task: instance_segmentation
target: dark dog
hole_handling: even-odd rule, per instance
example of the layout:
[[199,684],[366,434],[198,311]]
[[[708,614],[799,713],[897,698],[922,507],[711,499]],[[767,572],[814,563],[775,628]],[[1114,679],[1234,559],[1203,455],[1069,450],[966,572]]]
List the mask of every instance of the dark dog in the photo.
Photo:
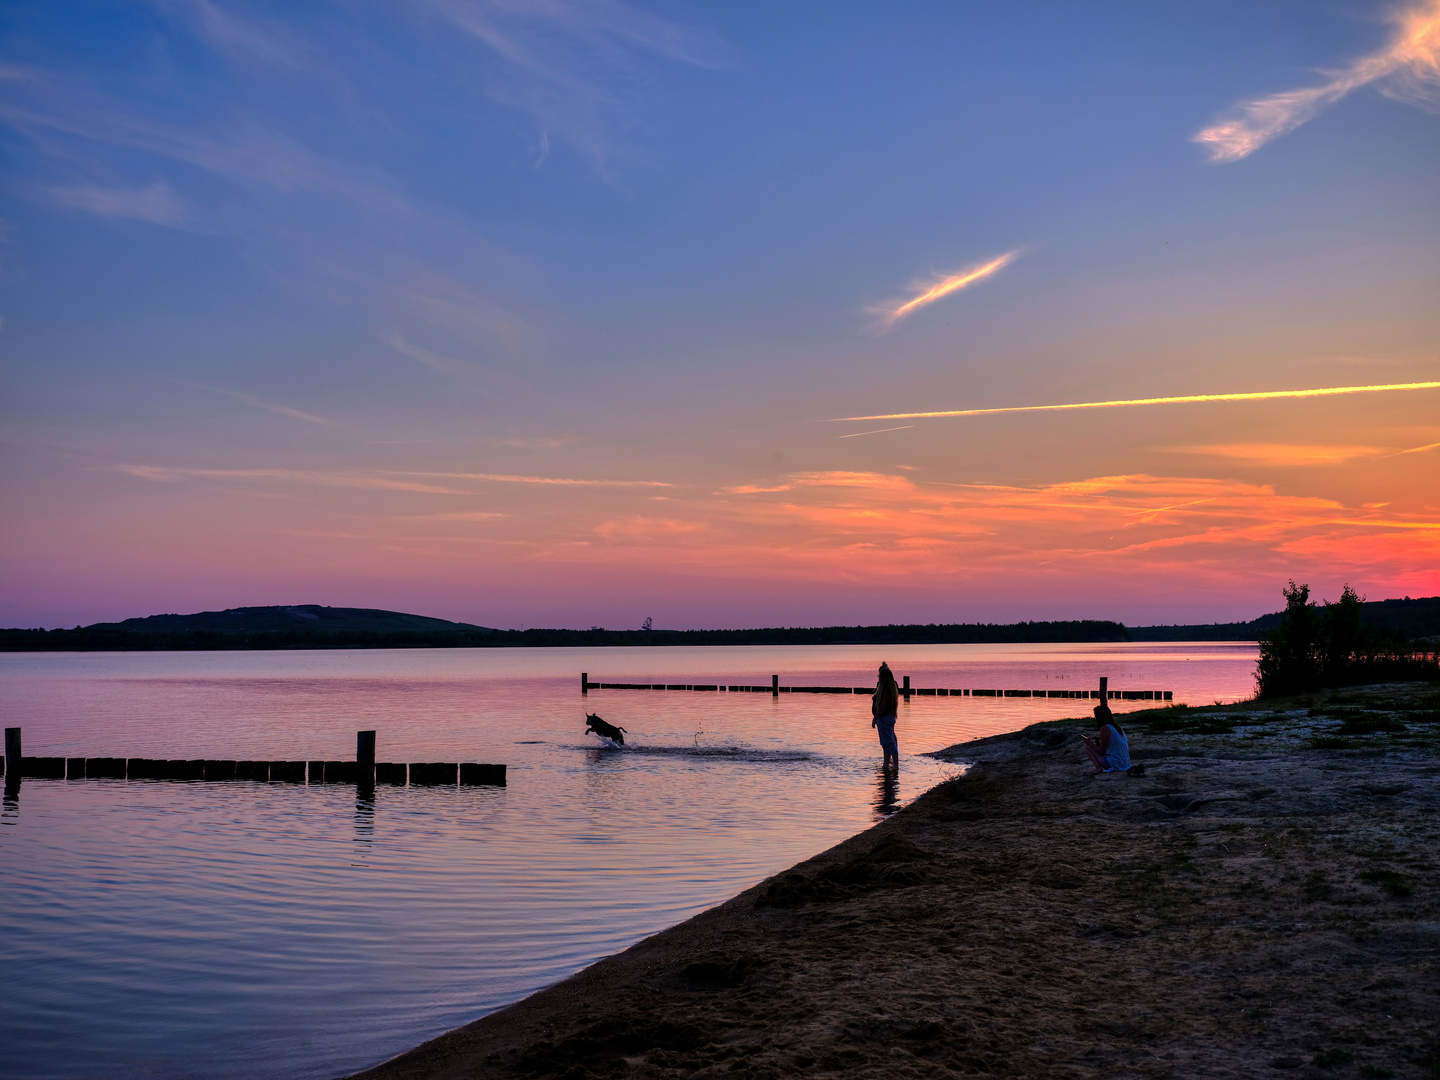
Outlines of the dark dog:
[[609,739],[620,745],[624,745],[624,737],[623,732],[627,729],[610,724],[595,714],[587,714],[586,721],[587,731]]

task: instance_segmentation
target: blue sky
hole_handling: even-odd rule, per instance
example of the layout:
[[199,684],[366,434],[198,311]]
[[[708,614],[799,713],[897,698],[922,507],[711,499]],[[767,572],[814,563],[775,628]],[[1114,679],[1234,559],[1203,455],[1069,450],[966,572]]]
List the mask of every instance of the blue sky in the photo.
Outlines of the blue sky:
[[[43,625],[240,604],[313,602],[396,607],[495,625],[703,625],[1041,617],[1242,618],[1272,608],[1288,575],[1390,595],[1436,588],[1434,456],[1407,453],[1439,440],[1435,390],[1297,403],[1179,407],[1081,417],[927,422],[844,440],[829,417],[934,409],[1437,380],[1440,196],[1433,35],[1395,68],[1407,8],[1360,3],[759,5],[429,2],[289,5],[169,0],[152,4],[11,3],[0,29],[0,144],[4,153],[0,298],[4,588],[0,622]],[[1214,161],[1196,135],[1275,93],[1349,83],[1235,160]],[[1005,268],[884,328],[874,312],[937,279],[1015,252]],[[1110,492],[1068,525],[1022,509],[1063,489]],[[935,502],[947,490],[1013,492],[983,507]],[[1138,516],[1154,534],[1109,536],[1114,514]],[[1239,502],[1221,521],[1162,508]]]

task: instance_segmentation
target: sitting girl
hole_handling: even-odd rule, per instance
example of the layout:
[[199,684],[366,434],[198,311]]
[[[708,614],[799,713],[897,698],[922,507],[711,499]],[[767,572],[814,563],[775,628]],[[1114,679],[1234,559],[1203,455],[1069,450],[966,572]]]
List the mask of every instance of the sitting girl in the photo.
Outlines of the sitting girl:
[[1094,768],[1095,773],[1118,771],[1127,771],[1131,766],[1127,737],[1122,727],[1115,722],[1112,712],[1105,703],[1096,706],[1094,710],[1098,731],[1097,737],[1082,735],[1085,751]]

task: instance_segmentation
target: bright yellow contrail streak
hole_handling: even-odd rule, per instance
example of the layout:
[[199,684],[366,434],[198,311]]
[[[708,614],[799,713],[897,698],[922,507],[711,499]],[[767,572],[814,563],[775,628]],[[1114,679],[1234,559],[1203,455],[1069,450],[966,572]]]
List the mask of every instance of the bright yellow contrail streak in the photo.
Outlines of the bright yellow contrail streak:
[[1440,381],[1259,392],[1176,396],[1077,403],[957,410],[893,413],[837,418],[832,422],[930,418],[962,417],[1024,412],[1090,409],[1151,405],[1265,400],[1287,398],[1306,398],[1389,391],[1431,389],[1440,388]]
[[914,311],[997,272],[1016,257],[1017,252],[1009,252],[973,269],[946,277],[911,299],[883,313],[887,322],[892,323]]

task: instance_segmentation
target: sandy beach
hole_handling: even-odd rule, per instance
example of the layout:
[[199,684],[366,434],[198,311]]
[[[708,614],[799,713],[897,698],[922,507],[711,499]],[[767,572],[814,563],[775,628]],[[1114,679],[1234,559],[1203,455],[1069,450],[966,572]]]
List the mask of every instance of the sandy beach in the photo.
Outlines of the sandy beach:
[[1142,774],[1091,776],[1078,741],[1087,721],[1058,721],[950,748],[936,755],[971,767],[880,824],[711,909],[539,993],[359,1075],[369,1080],[456,1077],[909,1076],[1222,1077],[1235,1076],[1432,1077],[1440,1074],[1440,692],[1428,684],[1339,691],[1277,702],[1122,714]]

